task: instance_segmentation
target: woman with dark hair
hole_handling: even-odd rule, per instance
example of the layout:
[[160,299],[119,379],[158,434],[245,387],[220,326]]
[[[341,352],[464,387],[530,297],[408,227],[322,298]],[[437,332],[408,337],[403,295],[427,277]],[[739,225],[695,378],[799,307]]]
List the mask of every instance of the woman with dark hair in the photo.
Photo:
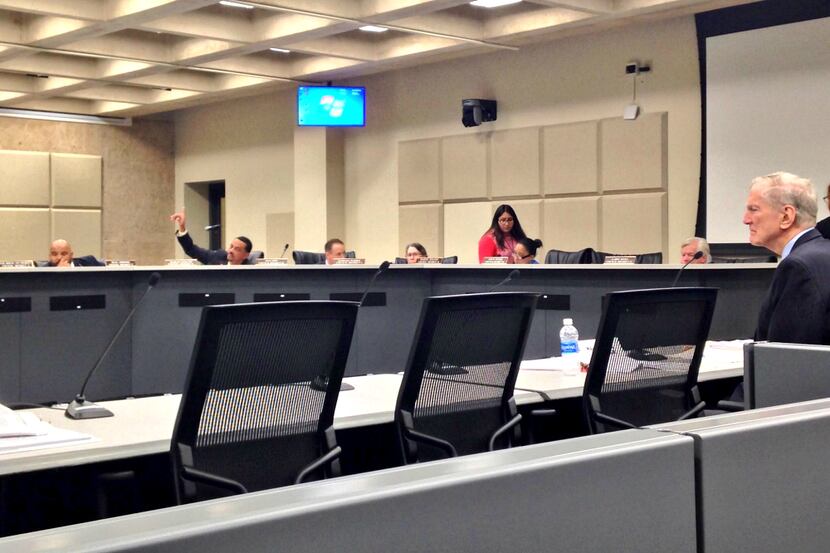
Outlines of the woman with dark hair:
[[415,264],[419,262],[422,257],[427,257],[427,252],[424,246],[419,243],[415,242],[407,245],[405,249],[405,256],[407,264]]
[[538,248],[541,248],[543,244],[541,240],[537,239],[533,239],[525,237],[517,242],[513,252],[514,263],[519,264],[540,264],[535,258]]
[[502,204],[496,208],[490,227],[481,238],[478,245],[479,263],[483,262],[485,257],[507,257],[508,264],[514,262],[513,255],[514,247],[519,240],[526,238],[525,234],[514,210],[510,205]]

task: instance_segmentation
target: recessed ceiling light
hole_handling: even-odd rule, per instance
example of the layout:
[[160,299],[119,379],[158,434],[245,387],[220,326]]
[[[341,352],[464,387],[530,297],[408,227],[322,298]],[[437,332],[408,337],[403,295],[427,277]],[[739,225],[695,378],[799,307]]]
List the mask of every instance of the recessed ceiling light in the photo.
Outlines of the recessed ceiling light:
[[521,2],[521,0],[475,0],[469,3],[475,6],[489,8],[494,8],[517,3]]
[[360,31],[379,33],[388,31],[389,30],[385,27],[373,25],[366,25],[364,26],[359,27]]
[[245,3],[237,2],[229,0],[222,0],[218,3],[224,6],[231,7],[247,9],[254,9],[254,6]]
[[272,47],[268,49],[273,52],[284,53],[290,53],[291,51],[292,50],[274,47]]

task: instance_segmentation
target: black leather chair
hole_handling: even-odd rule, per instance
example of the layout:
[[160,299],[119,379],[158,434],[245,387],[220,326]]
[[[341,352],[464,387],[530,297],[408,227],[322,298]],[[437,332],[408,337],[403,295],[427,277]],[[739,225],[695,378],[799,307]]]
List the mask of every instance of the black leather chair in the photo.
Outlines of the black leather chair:
[[[334,411],[352,339],[358,304],[350,302],[307,301],[303,302],[275,302],[204,307],[185,388],[171,441],[171,454],[176,484],[176,497],[180,503],[235,493],[266,489],[339,474],[339,450],[333,427]],[[323,392],[311,383],[322,376],[328,379]]]
[[[310,252],[294,250],[291,254],[296,265],[325,264],[325,253]],[[345,258],[355,258],[356,256],[354,251],[345,251]]]
[[553,249],[549,250],[545,257],[545,264],[590,264],[595,262],[595,256],[596,252],[591,248],[587,248],[575,252],[571,252]]
[[442,260],[442,264],[457,264],[458,260],[458,256],[445,256]]
[[713,256],[711,259],[711,263],[775,263],[778,261],[777,256],[771,255],[769,256],[736,257],[721,257]]
[[604,252],[596,252],[596,263],[605,263],[606,256],[627,255],[635,255],[635,264],[662,264],[662,253],[658,252],[641,254],[616,254]]
[[595,433],[612,429],[629,428],[696,417],[702,412],[705,405],[701,400],[697,385],[698,371],[714,310],[717,293],[715,288],[670,288],[609,293],[604,299],[604,307],[583,392],[583,408],[589,431]]
[[258,260],[264,258],[264,252],[257,250],[252,250],[249,254],[247,259],[249,264],[256,264]]
[[520,419],[513,397],[515,383],[530,324],[539,295],[531,293],[489,293],[425,298],[395,409],[395,420],[404,462],[409,463],[486,451],[519,443],[521,439],[519,425]]

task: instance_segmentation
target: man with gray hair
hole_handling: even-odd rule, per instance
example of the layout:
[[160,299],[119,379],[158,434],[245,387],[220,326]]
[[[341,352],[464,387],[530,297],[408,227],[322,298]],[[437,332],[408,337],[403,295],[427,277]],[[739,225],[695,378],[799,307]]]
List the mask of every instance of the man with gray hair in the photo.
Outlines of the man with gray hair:
[[[706,239],[699,237],[692,237],[685,240],[681,245],[681,258],[680,263],[684,265],[688,263],[695,264],[705,264],[711,262],[710,248]],[[702,252],[702,256],[695,260],[694,257],[698,251]]]
[[750,241],[753,245],[766,247],[782,258],[761,308],[755,339],[795,343],[830,344],[830,243],[815,228],[818,201],[810,180],[788,173],[779,172],[756,178],[752,181],[743,220],[749,228]]

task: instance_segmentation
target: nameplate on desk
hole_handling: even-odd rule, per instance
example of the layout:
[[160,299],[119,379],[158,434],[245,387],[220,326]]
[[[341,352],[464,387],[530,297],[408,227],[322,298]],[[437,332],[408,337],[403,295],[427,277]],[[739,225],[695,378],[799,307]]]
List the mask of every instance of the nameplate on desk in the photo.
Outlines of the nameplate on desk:
[[165,259],[165,264],[172,266],[191,266],[200,265],[200,263],[195,259],[186,258],[188,259]]
[[365,264],[365,258],[339,258],[334,260],[334,265],[361,265]]
[[609,255],[605,257],[604,264],[635,264],[636,260],[636,255]]
[[29,312],[31,311],[31,297],[0,297],[0,313],[6,313]]
[[[381,306],[386,306],[386,292],[369,292],[363,304],[364,307]],[[360,302],[360,301],[364,293],[356,292],[348,292],[344,293],[330,293],[330,300],[343,301]]]
[[37,266],[33,260],[13,260],[11,261],[0,261],[0,267],[5,268],[29,268]]
[[255,293],[253,297],[253,302],[263,302],[286,301],[302,301],[310,299],[310,293]]
[[256,265],[275,266],[288,265],[288,258],[261,258],[257,260]]
[[106,296],[102,294],[100,295],[57,296],[50,297],[50,311],[74,311],[83,310],[102,309],[106,308]]
[[136,262],[133,260],[106,260],[106,266],[135,266]]
[[213,305],[222,305],[235,303],[235,293],[221,293],[203,292],[201,293],[179,293],[179,307],[201,307]]
[[505,257],[484,257],[483,264],[495,264],[499,265],[503,264],[507,264],[509,258]]
[[444,259],[445,258],[439,257],[423,257],[419,258],[418,263],[425,264],[442,264]]
[[544,293],[540,295],[537,304],[537,310],[560,310],[569,311],[571,308],[570,295],[558,294],[546,294]]

